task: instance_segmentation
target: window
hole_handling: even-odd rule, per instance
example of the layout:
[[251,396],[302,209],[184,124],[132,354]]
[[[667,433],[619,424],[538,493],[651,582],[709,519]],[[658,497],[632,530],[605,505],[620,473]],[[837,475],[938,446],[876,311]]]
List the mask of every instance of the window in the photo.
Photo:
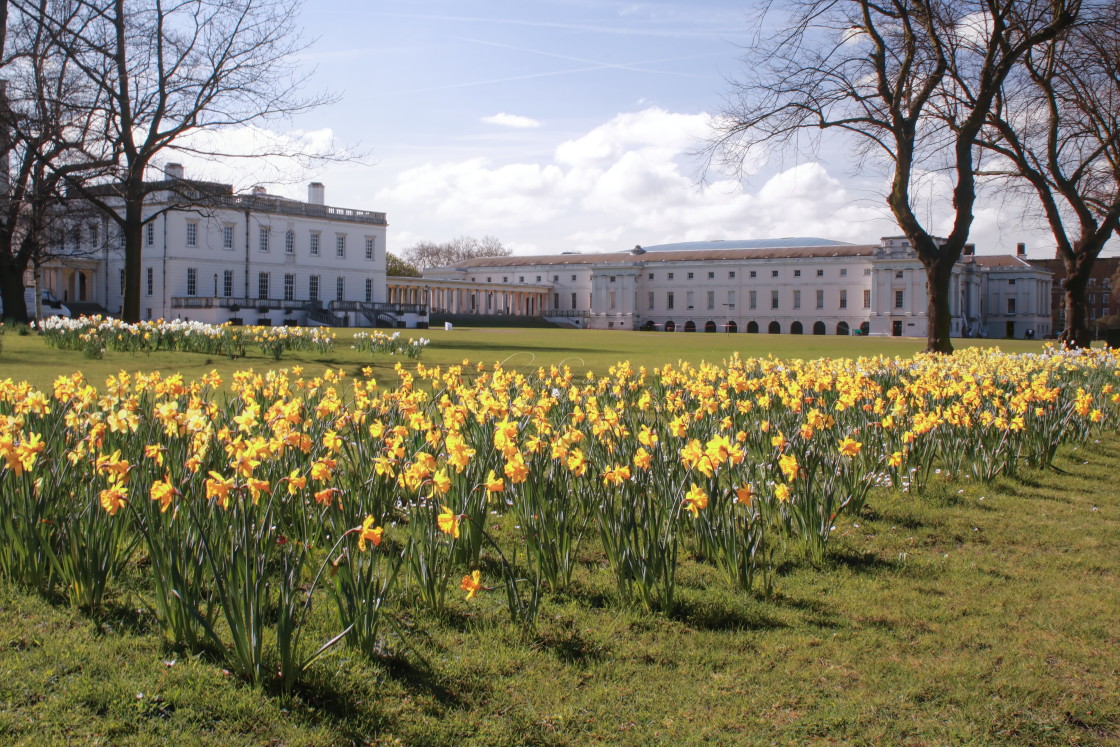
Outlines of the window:
[[609,282],[613,284],[616,280],[615,276],[610,276],[609,278]]
[[559,277],[558,275],[554,275],[553,278],[553,282],[559,282]]
[[571,309],[576,309],[577,307],[576,293],[572,292],[574,293],[571,293]]
[[99,241],[99,229],[98,224],[94,223],[90,223],[88,228],[89,230],[90,241],[92,246],[96,247]]
[[320,246],[321,234],[318,232],[311,232],[309,242],[309,252],[311,256],[320,256]]
[[345,258],[346,254],[346,235],[340,234],[336,236],[336,258]]
[[648,273],[648,280],[653,280],[654,278],[654,274],[652,273]]
[[189,296],[195,296],[197,293],[197,268],[187,268],[186,289],[186,294]]
[[736,272],[734,271],[730,271],[729,274],[729,278],[731,279],[735,279],[736,277]]
[[1007,313],[1012,314],[1016,313],[1016,298],[1007,298]]
[[227,250],[232,250],[234,247],[234,226],[230,225],[224,225],[222,230],[223,232],[223,248]]
[[749,276],[752,279],[757,277],[757,271],[751,270]]
[[125,270],[122,268],[120,271],[120,292],[123,297],[125,290]]
[[872,275],[871,274],[871,269],[869,268],[864,268],[863,273],[864,277]]
[[612,310],[616,309],[616,292],[612,290],[608,294],[608,309]]
[[234,276],[233,271],[228,269],[224,271],[223,280],[223,295],[226,297],[232,297]]
[[845,268],[841,268],[839,273],[841,277],[846,277],[847,275],[847,269]]
[[794,277],[800,277],[801,275],[801,270],[799,269],[795,269],[794,272]]
[[670,290],[667,294],[667,303],[666,307],[668,311],[674,309],[674,293]]
[[290,255],[295,253],[295,234],[294,230],[288,230],[285,234],[285,253]]
[[895,278],[898,279],[903,279],[904,277],[904,271],[900,270],[897,270],[895,274]]
[[673,280],[674,278],[674,273],[671,272],[667,274],[667,279],[669,280]]
[[715,273],[710,271],[709,273],[708,271],[708,279],[714,279],[715,275]]
[[736,302],[736,290],[729,290],[727,293],[727,307],[734,310]]
[[655,295],[653,291],[648,291],[648,307],[651,311],[655,306]]
[[694,279],[694,273],[692,272],[688,272],[687,275],[687,279]]
[[186,246],[191,247],[196,247],[197,243],[198,223],[194,221],[191,221],[186,223]]
[[[525,281],[524,276],[519,276],[519,280],[518,282],[523,284]],[[613,279],[612,277],[612,281],[613,283]]]
[[707,309],[712,310],[715,306],[715,291],[707,291]]
[[793,309],[801,309],[801,292],[798,288],[793,291]]
[[817,269],[816,272],[816,276],[819,277],[823,277],[824,274],[823,269]]
[[1088,299],[1089,303],[1094,304],[1096,303],[1096,294],[1094,293],[1088,295]]
[[841,289],[839,293],[839,309],[847,309],[847,293],[846,289]]
[[146,269],[146,275],[147,295],[149,296],[153,295],[154,281],[154,270],[151,266]]
[[871,291],[868,289],[863,289],[863,308],[869,309],[871,305]]
[[342,301],[345,297],[345,276],[340,275],[336,279],[336,301]]
[[577,279],[576,275],[571,275],[570,281],[571,280],[573,283]]
[[154,222],[148,222],[145,226],[145,242],[147,246],[154,246],[155,240]]
[[269,273],[265,272],[260,272],[258,276],[258,299],[269,299],[269,288],[270,282]]
[[772,270],[771,275],[772,278],[776,278],[779,277],[779,271],[777,270]]
[[373,278],[365,278],[365,293],[364,295],[366,303],[373,303]]
[[1008,285],[1010,286],[1014,286],[1016,284],[1016,280],[1014,279],[1009,279],[1008,281]]
[[694,291],[686,291],[686,305],[688,309],[693,309],[695,301],[694,300]]
[[542,276],[536,276],[535,281],[537,283],[541,283],[542,279]]
[[259,226],[259,251],[264,252],[268,252],[269,250],[270,228],[266,226]]
[[823,289],[817,289],[815,293],[816,307],[818,309],[824,309],[824,293]]
[[365,239],[365,260],[373,260],[375,257],[375,240],[372,236]]
[[284,296],[284,300],[289,301],[294,300],[294,294],[295,276],[292,274],[284,274],[284,281],[283,290]]
[[553,309],[560,309],[560,293],[553,293]]
[[749,293],[749,309],[757,309],[757,291],[751,290]]
[[486,280],[487,283],[490,283],[491,281],[491,277],[487,277]]
[[317,275],[309,275],[308,297],[310,301],[318,301],[320,293],[320,277]]
[[779,309],[779,291],[773,290],[771,293],[771,309]]
[[898,289],[895,293],[895,303],[894,305],[896,309],[900,309],[904,308],[904,291]]
[[507,283],[508,281],[508,276],[503,276],[502,281],[503,283]]

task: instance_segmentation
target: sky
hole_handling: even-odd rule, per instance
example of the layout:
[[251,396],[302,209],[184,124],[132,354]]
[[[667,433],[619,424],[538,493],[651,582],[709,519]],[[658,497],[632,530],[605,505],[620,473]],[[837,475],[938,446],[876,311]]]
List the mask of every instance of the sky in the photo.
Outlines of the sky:
[[[701,150],[754,34],[749,2],[617,2],[610,0],[430,1],[306,0],[300,18],[307,44],[297,62],[309,73],[305,93],[330,92],[337,100],[288,121],[268,123],[268,135],[286,139],[311,152],[333,149],[354,157],[352,163],[325,162],[301,169],[289,164],[186,164],[197,175],[228,180],[241,190],[263,181],[272,192],[305,200],[307,181],[324,182],[327,205],[388,213],[388,250],[398,252],[419,240],[445,241],[457,236],[495,236],[518,254],[612,251],[679,241],[812,236],[865,244],[900,233],[883,201],[886,179],[881,171],[858,170],[848,142],[831,140],[817,153],[777,151],[753,164],[743,179],[702,170]],[[971,238],[981,254],[1014,253],[1016,242],[1026,242],[1031,257],[1053,257],[1053,241],[1039,225],[1025,220],[1021,206],[987,196],[978,207]],[[935,231],[948,233],[950,216],[933,202],[919,211]],[[263,132],[223,132],[225,140],[251,142]]]

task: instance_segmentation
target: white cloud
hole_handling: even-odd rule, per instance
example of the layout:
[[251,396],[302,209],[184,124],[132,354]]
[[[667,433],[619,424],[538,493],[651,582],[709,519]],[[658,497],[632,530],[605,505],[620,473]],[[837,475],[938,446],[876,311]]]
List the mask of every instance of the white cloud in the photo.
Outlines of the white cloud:
[[506,127],[517,128],[536,128],[540,127],[542,123],[537,120],[524,116],[510,114],[502,112],[491,116],[481,118],[482,122]]

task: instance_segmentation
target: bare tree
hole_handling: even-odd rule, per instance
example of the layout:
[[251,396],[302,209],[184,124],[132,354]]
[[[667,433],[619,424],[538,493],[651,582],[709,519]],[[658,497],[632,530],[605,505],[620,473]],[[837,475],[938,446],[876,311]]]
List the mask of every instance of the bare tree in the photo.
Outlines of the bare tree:
[[1068,347],[1089,346],[1092,337],[1087,312],[1087,288],[1095,260],[1120,225],[1120,21],[1117,14],[1120,9],[1115,6],[1086,10],[1070,32],[1028,52],[1018,70],[1008,78],[990,114],[982,144],[1001,158],[987,173],[1024,185],[1037,196],[1056,243],[1057,254],[1065,269],[1065,326],[1060,337]]
[[495,237],[487,235],[481,239],[465,236],[461,236],[444,243],[428,242],[420,242],[405,248],[402,253],[402,258],[409,264],[419,268],[429,268],[446,266],[468,259],[483,257],[498,257],[511,255],[513,250],[505,246]]
[[[760,43],[746,58],[747,79],[737,83],[711,143],[710,156],[739,169],[764,146],[788,145],[804,134],[834,129],[856,136],[862,156],[876,155],[885,161],[891,180],[886,202],[926,270],[928,291],[928,351],[952,353],[950,290],[951,272],[968,239],[976,196],[977,139],[1002,84],[1025,53],[1061,33],[1076,19],[1081,0],[852,0],[803,0],[792,5],[786,29]],[[940,170],[951,179],[953,225],[943,240],[920,218],[914,206],[915,183],[929,170]],[[766,19],[773,20],[775,4]]]
[[[125,287],[122,317],[129,322],[140,318],[142,236],[143,226],[155,216],[145,213],[145,200],[151,192],[169,190],[169,180],[145,181],[146,173],[157,156],[169,152],[200,153],[188,136],[201,131],[212,131],[290,116],[323,103],[326,97],[301,97],[299,92],[307,77],[295,67],[295,55],[304,47],[295,24],[298,0],[72,0],[85,22],[78,30],[50,24],[51,30],[103,96],[103,140],[111,145],[119,164],[114,178],[98,185],[82,179],[69,185],[112,219],[122,233],[125,259]],[[250,154],[202,153],[214,157]]]

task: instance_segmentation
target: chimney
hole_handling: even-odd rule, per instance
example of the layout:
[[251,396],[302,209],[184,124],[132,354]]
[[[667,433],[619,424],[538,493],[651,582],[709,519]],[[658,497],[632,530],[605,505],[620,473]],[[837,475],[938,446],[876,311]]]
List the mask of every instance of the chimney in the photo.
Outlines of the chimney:
[[964,245],[963,253],[965,262],[973,262],[975,257],[975,244],[969,243]]
[[308,196],[307,203],[315,205],[325,205],[325,185],[319,182],[313,182],[308,184]]
[[1025,258],[1026,254],[1026,244],[1020,241],[1017,245],[1017,257],[1021,258]]
[[167,163],[164,169],[164,173],[167,180],[182,180],[184,177],[184,168],[182,164],[176,163]]
[[252,188],[252,195],[255,197],[259,197],[267,195],[267,191],[265,187],[259,185]]

